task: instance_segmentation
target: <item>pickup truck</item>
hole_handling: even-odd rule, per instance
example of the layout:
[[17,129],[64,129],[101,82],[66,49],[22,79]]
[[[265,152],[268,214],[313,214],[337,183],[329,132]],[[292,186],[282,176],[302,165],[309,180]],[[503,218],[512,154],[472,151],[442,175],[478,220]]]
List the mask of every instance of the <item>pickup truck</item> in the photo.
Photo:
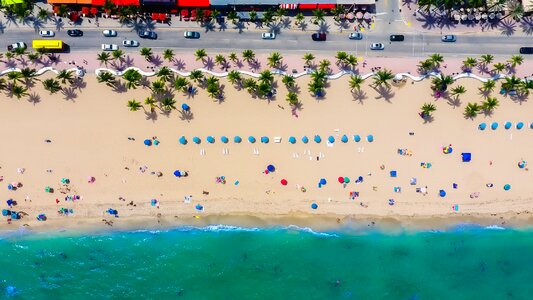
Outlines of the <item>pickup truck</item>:
[[27,45],[23,42],[17,42],[7,46],[7,50],[10,51],[15,51],[15,50],[20,48],[22,49],[26,49],[27,47]]

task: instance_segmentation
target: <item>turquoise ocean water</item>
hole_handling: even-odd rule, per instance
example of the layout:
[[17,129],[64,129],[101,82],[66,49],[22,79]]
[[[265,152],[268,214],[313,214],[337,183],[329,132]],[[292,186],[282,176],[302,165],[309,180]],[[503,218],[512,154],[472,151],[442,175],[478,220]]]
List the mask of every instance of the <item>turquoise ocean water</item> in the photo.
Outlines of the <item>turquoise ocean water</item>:
[[16,234],[0,238],[0,298],[27,299],[276,299],[533,299],[533,230],[487,229],[471,226],[444,232],[422,232],[391,235],[377,232],[354,232],[320,233],[294,227],[273,229],[247,229],[224,226],[210,226],[205,228],[183,227],[166,231],[111,232],[88,235],[48,234],[27,235]]

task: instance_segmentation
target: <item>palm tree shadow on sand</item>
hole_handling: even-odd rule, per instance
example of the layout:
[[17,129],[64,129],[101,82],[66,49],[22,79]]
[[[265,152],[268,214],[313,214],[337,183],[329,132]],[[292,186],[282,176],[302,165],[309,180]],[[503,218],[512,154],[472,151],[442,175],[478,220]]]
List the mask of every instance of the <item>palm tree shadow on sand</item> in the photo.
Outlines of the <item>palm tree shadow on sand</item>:
[[154,110],[148,110],[150,111],[145,111],[145,118],[146,120],[150,120],[154,122],[158,119],[158,115],[156,111]]
[[368,99],[367,93],[364,90],[360,89],[358,90],[356,90],[353,92],[352,93],[354,100],[354,101],[358,101],[360,104],[364,104],[364,100]]
[[514,34],[516,30],[517,25],[514,21],[510,19],[505,19],[507,20],[502,20],[499,24],[498,28],[501,30],[502,35],[510,36]]
[[28,102],[32,103],[34,105],[41,102],[41,97],[35,92],[33,92],[28,95]]
[[378,94],[379,95],[375,98],[378,99],[382,99],[388,102],[389,103],[391,103],[391,99],[393,98],[395,94],[393,91],[390,86],[379,86],[374,88]]
[[194,119],[194,114],[189,110],[181,110],[179,111],[180,115],[180,117],[179,115],[180,120],[189,122]]
[[71,87],[67,87],[62,89],[62,93],[64,97],[64,99],[68,101],[71,101],[75,102],[76,97],[77,99],[77,94],[75,89]]
[[446,101],[447,99],[447,104],[453,107],[454,109],[459,107],[463,104],[458,96],[445,96]]
[[117,93],[125,93],[127,91],[127,87],[125,82],[123,82],[120,80],[116,80],[114,86],[113,91]]

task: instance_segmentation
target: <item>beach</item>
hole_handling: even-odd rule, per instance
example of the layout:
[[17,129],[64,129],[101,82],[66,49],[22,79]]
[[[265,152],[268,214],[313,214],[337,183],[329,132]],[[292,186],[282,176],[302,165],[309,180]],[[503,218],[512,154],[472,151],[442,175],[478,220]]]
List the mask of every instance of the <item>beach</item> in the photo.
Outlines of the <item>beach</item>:
[[[5,139],[0,151],[3,186],[15,181],[23,184],[16,191],[0,188],[0,197],[18,202],[14,210],[26,212],[26,217],[7,225],[5,218],[0,226],[5,231],[25,224],[35,229],[105,226],[103,219],[120,228],[179,224],[200,224],[207,219],[256,216],[260,219],[326,217],[338,222],[360,218],[369,222],[382,219],[395,219],[400,225],[420,221],[425,225],[432,218],[455,220],[472,218],[486,223],[530,225],[532,220],[532,172],[517,166],[517,162],[530,160],[533,130],[529,129],[531,101],[516,102],[494,92],[501,104],[491,116],[480,115],[472,121],[462,116],[466,102],[482,101],[478,88],[482,85],[475,79],[460,79],[456,84],[466,86],[467,93],[460,96],[462,107],[455,107],[443,99],[433,100],[429,80],[392,87],[387,98],[381,95],[366,82],[362,85],[363,96],[355,97],[348,86],[349,75],[329,82],[325,97],[318,100],[307,94],[307,77],[299,78],[301,108],[295,117],[285,99],[287,91],[277,76],[278,93],[274,100],[252,98],[245,90],[239,91],[223,78],[225,98],[223,102],[213,101],[202,88],[193,98],[179,92],[175,96],[177,110],[168,113],[147,114],[142,110],[131,112],[126,106],[128,100],[135,99],[142,102],[151,92],[145,87],[117,93],[88,74],[84,79],[86,86],[74,92],[75,96],[67,101],[61,94],[49,95],[38,81],[31,92],[34,102],[1,96],[0,109],[4,112],[0,132]],[[426,122],[418,114],[424,102],[433,102],[437,108],[432,122]],[[480,122],[500,123],[498,130],[478,130]],[[526,123],[522,130],[502,128],[505,121]],[[179,107],[185,102],[191,107],[192,117],[182,117]],[[62,177],[70,180],[70,191],[65,194],[60,192]],[[143,140],[156,138],[160,145],[144,146]],[[73,209],[73,213],[67,216],[56,213],[61,208]],[[174,177],[174,170],[187,171],[188,177]],[[462,162],[462,152],[472,154],[471,162]],[[76,201],[64,201],[69,194],[81,196]],[[119,219],[106,212],[110,208],[118,210]],[[37,214],[46,214],[47,222],[36,221]],[[350,183],[340,184],[337,177],[349,177]],[[265,174],[267,165],[275,165],[276,171]],[[443,154],[443,148],[451,144],[453,153]],[[189,141],[185,146],[177,142],[182,135]],[[243,143],[233,143],[235,134],[243,138]],[[220,140],[220,136],[227,136],[231,141],[224,145]],[[407,149],[410,155],[398,155],[398,149]],[[321,135],[322,143],[312,142],[315,135]],[[270,137],[268,145],[260,142],[262,136]],[[200,145],[192,142],[194,135],[202,139]],[[210,135],[216,138],[212,145],[205,140]],[[254,144],[248,143],[248,135],[258,139]],[[300,139],[306,135],[311,141],[305,145]],[[327,179],[327,185],[317,186],[321,178]],[[329,136],[336,138],[331,146],[326,142]],[[346,144],[340,141],[344,134],[350,139]],[[298,141],[294,144],[287,142],[291,135]],[[362,141],[354,142],[353,135],[360,135]],[[366,141],[369,134],[375,138],[373,142]],[[54,189],[53,193],[45,192],[47,186]],[[281,137],[281,143],[274,143],[275,137]],[[439,194],[441,189],[447,193],[443,198]],[[512,187],[508,191],[503,188],[507,183]],[[157,205],[151,205],[151,199],[157,199]],[[356,197],[350,197],[350,192],[358,193]],[[424,188],[425,194],[415,191]],[[416,177],[417,184],[409,184]],[[360,175],[363,182],[356,183]]]

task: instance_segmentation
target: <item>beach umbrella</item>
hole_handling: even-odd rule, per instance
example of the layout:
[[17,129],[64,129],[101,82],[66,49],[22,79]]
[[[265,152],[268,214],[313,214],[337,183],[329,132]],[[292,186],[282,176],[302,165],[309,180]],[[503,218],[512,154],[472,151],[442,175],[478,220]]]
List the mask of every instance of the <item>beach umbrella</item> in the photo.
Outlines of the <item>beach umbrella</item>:
[[518,167],[521,168],[521,169],[526,167],[527,166],[527,162],[523,160],[522,160],[518,162]]
[[518,129],[522,129],[524,125],[524,123],[523,122],[519,122],[516,124],[516,128]]
[[289,182],[285,179],[283,179],[279,182],[283,185],[286,186],[288,183]]
[[327,184],[327,182],[325,178],[321,178],[319,182],[322,186],[323,185]]
[[505,184],[503,188],[506,192],[507,191],[511,189],[511,185],[509,184]]
[[202,211],[203,210],[203,206],[199,204],[198,204],[195,206],[196,210]]
[[343,143],[347,143],[348,141],[348,137],[345,135],[344,134],[341,138],[341,142]]
[[189,111],[190,109],[190,107],[185,103],[184,102],[181,106],[183,111]]
[[11,211],[6,209],[3,209],[2,212],[2,216],[7,216],[11,214]]
[[499,124],[497,122],[493,122],[491,125],[491,129],[494,130],[496,130],[498,128]]
[[250,137],[249,135],[248,140],[250,143],[255,143],[256,141],[255,137],[251,136]]
[[320,143],[321,141],[321,137],[318,135],[316,135],[314,136],[314,140],[316,143]]
[[183,136],[181,136],[179,140],[179,143],[183,145],[186,145],[187,143],[187,139]]
[[338,182],[340,183],[344,183],[344,177],[340,176],[339,178],[338,176]]
[[479,130],[485,130],[487,126],[487,124],[485,123],[480,123],[478,127]]
[[368,143],[369,142],[373,142],[374,140],[374,139],[373,135],[368,135],[367,138]]
[[273,165],[269,165],[268,164],[267,169],[269,172],[274,172],[275,171],[275,167]]
[[296,142],[296,138],[294,136],[290,136],[292,137],[289,137],[288,141],[292,144],[295,144]]
[[446,196],[446,192],[444,190],[440,190],[439,192],[439,196],[441,197],[445,197]]
[[13,190],[14,187],[12,186],[14,185],[8,184],[7,188],[9,189],[7,190]]
[[95,177],[93,176],[88,176],[87,179],[88,183],[94,183],[95,181]]
[[504,126],[505,129],[510,129],[512,127],[512,123],[508,121],[507,121]]
[[344,183],[349,183],[350,181],[351,180],[347,177],[344,177],[343,179]]
[[173,174],[174,174],[175,177],[181,177],[182,175],[180,171],[181,170],[175,170]]
[[153,145],[152,144],[152,140],[148,139],[145,139],[144,141],[144,145],[149,146]]
[[335,138],[333,136],[329,136],[328,138],[328,142],[330,143],[334,143],[335,142]]
[[302,142],[305,144],[306,144],[310,141],[309,140],[307,136],[303,136],[302,138]]
[[226,144],[227,142],[228,144],[229,140],[226,136],[222,136],[221,138],[221,142]]
[[354,135],[354,141],[356,142],[360,142],[361,141],[361,137],[358,135]]
[[262,138],[261,136],[261,143],[267,144],[268,142],[269,144],[269,138],[267,136],[263,136]]
[[215,138],[212,136],[208,136],[206,140],[207,140],[208,143],[214,143],[215,142]]
[[531,122],[530,125],[530,129],[533,129],[533,122]]
[[201,139],[195,136],[194,138],[193,136],[193,141],[194,143],[199,144],[201,143]]
[[235,136],[234,139],[234,143],[241,143],[242,139],[240,136]]
[[317,209],[318,207],[319,206],[315,203],[312,203],[311,206],[312,209]]
[[8,206],[12,206],[14,202],[13,199],[8,199],[6,202]]

